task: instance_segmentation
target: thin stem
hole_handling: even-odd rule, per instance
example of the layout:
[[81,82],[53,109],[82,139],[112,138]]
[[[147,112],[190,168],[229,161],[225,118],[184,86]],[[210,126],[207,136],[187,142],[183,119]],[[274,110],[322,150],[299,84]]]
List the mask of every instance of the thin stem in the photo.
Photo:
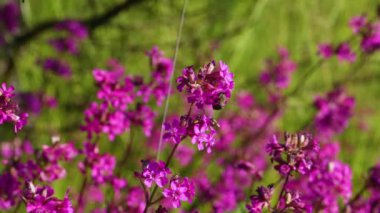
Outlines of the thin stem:
[[83,202],[83,198],[84,194],[87,184],[88,180],[87,175],[87,171],[85,174],[85,177],[82,183],[82,186],[81,187],[79,196],[77,205],[75,209],[75,212],[78,212],[78,210],[82,204]]
[[18,203],[13,212],[13,213],[17,213],[21,206],[21,202],[18,202]]
[[360,57],[359,62],[355,65],[357,66],[353,66],[349,73],[342,79],[334,83],[334,88],[338,88],[344,84],[345,83],[352,80],[358,72],[358,70],[364,66],[368,60],[369,59],[369,55],[365,55],[361,54]]
[[[144,210],[144,213],[146,213],[149,207],[155,203],[153,202],[152,202],[155,195],[158,189],[158,187],[159,186],[155,185],[151,194],[147,200],[146,202],[146,206]],[[166,167],[168,167],[173,157],[175,152],[177,149],[180,143],[177,143],[173,148],[165,163]]]
[[323,64],[324,60],[323,59],[319,59],[319,60],[308,69],[307,69],[305,73],[301,78],[298,84],[292,92],[291,92],[287,95],[288,97],[293,96],[299,92],[305,84],[310,77],[317,69],[319,67]]
[[127,146],[126,145],[126,150],[125,150],[121,159],[118,165],[119,165],[118,169],[116,173],[117,175],[121,175],[120,174],[122,170],[121,170],[123,166],[127,161],[132,151],[134,139],[134,131],[133,127],[131,127],[130,132],[129,138],[129,142]]
[[161,201],[161,200],[165,197],[161,196],[155,200],[151,202],[151,205],[153,205]]
[[180,143],[179,143],[175,144],[175,145],[172,150],[170,154],[165,163],[166,165],[166,167],[168,167],[174,155],[174,154],[178,147]]
[[363,186],[350,201],[345,205],[344,210],[345,210],[350,206],[356,202],[358,200],[359,200],[363,193],[367,190],[368,186],[368,181],[367,183],[363,185]]
[[141,180],[140,178],[139,181],[144,191],[144,194],[145,200],[148,200],[149,194],[148,190],[146,189],[145,185]]
[[187,0],[184,0],[184,2],[181,15],[180,23],[177,34],[176,44],[175,49],[173,62],[173,66],[172,70],[170,74],[169,86],[168,89],[167,94],[164,111],[163,118],[161,126],[160,136],[159,141],[157,153],[157,162],[160,158],[160,156],[162,141],[164,132],[164,128],[163,127],[167,117],[167,113],[169,105],[170,95],[172,88],[172,84],[174,73],[176,66],[177,59],[182,32],[185,17],[185,13],[187,4]]
[[276,206],[276,209],[279,207],[280,201],[283,195],[283,194],[285,191],[286,186],[289,180],[290,174],[289,172],[286,177],[283,185],[278,198]]

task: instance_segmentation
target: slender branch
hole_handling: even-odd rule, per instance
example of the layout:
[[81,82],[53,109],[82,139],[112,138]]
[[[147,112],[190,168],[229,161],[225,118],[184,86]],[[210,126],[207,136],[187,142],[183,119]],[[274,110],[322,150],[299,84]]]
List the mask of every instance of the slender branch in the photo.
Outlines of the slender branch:
[[[121,3],[113,7],[102,14],[87,18],[77,20],[83,24],[90,30],[88,31],[93,31],[97,28],[101,26],[106,24],[114,18],[121,14],[122,12],[127,10],[133,6],[145,1],[147,0],[126,0]],[[35,26],[31,29],[27,31],[20,35],[16,36],[13,40],[8,46],[18,48],[26,44],[44,32],[52,28],[57,24],[64,20],[58,19],[60,20],[52,20],[41,23]],[[64,19],[70,19],[69,17]]]
[[84,179],[82,183],[81,190],[80,188],[80,193],[78,198],[78,202],[76,208],[75,207],[75,212],[78,212],[78,210],[81,206],[83,202],[83,198],[84,194],[87,184],[88,180],[87,176],[87,172],[86,171]]
[[120,174],[122,170],[124,164],[125,165],[131,153],[133,145],[134,139],[134,133],[133,126],[130,130],[130,136],[128,145],[126,146],[126,150],[125,150],[121,159],[118,164],[119,165],[116,172],[117,175],[121,175]]
[[18,202],[18,203],[13,212],[14,213],[20,212],[19,211],[19,210],[21,206],[21,202]]
[[368,182],[366,182],[363,186],[350,201],[344,206],[344,211],[342,212],[345,212],[349,206],[350,206],[360,199],[363,194],[368,188],[369,184],[368,186]]
[[284,192],[285,192],[285,189],[288,182],[289,181],[290,173],[288,173],[286,177],[283,185],[278,198],[277,203],[275,207],[276,209],[278,208],[282,197]]
[[165,197],[161,196],[155,200],[151,202],[151,205],[153,205],[161,201],[161,200]]
[[300,91],[307,81],[317,69],[318,68],[322,65],[324,61],[323,59],[319,59],[317,62],[307,69],[304,75],[302,76],[297,85],[294,89],[294,90],[290,92],[287,96],[288,97],[294,96],[296,94]]

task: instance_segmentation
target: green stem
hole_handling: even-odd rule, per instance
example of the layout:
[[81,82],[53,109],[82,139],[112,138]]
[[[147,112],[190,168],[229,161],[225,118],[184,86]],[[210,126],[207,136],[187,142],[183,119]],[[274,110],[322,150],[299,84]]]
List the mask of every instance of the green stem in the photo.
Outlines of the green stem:
[[277,203],[275,207],[277,209],[279,207],[280,201],[283,195],[283,194],[285,191],[286,186],[289,180],[290,174],[289,172],[286,177],[283,185],[278,198]]

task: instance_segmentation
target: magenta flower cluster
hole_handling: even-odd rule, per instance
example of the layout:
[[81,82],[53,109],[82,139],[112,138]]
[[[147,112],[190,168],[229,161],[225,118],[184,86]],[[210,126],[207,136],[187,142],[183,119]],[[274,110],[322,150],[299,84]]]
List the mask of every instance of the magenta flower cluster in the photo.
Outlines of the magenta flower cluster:
[[350,20],[349,24],[355,34],[361,37],[361,43],[360,41],[361,49],[361,50],[366,53],[372,53],[376,51],[380,48],[380,23],[378,19],[373,20],[375,21],[370,21],[364,16],[355,16]]
[[[178,119],[174,119],[171,123],[165,123],[164,126],[165,132],[163,139],[167,142],[178,144],[188,136],[191,137],[192,144],[196,144],[199,150],[205,150],[210,154],[216,142],[216,132],[215,127],[219,126],[216,120],[204,112],[209,106],[215,110],[219,110],[224,107],[231,96],[232,90],[234,86],[233,75],[229,70],[228,66],[221,61],[219,62],[219,66],[215,66],[215,62],[213,61],[201,67],[197,73],[195,73],[192,66],[185,68],[181,76],[177,78],[178,87],[178,91],[182,92],[186,92],[187,101],[190,105],[190,107],[187,114],[182,116]],[[193,115],[193,108],[194,104],[197,108],[197,114]]]
[[27,113],[21,113],[19,109],[19,105],[14,102],[14,97],[15,95],[13,86],[8,87],[5,83],[2,83],[2,84],[0,88],[0,125],[5,124],[3,123],[9,122],[14,124],[14,131],[17,132],[23,128],[27,121],[28,115]]
[[26,204],[26,211],[29,213],[51,212],[62,213],[73,213],[74,211],[71,201],[68,198],[67,193],[64,198],[60,199],[54,196],[54,191],[50,186],[46,186],[38,187],[34,186],[32,182],[26,182],[25,184],[26,186],[23,192],[22,197]]
[[[266,212],[380,212],[380,164],[373,166],[364,178],[361,189],[355,194],[353,187],[353,172],[348,164],[339,158],[340,146],[336,136],[346,129],[354,113],[355,99],[340,83],[324,95],[316,97],[309,107],[314,113],[303,127],[304,131],[292,134],[284,133],[283,139],[278,138],[279,128],[292,128],[286,121],[295,118],[297,114],[285,114],[286,107],[292,107],[291,96],[295,92],[285,93],[298,66],[285,48],[278,48],[278,58],[267,60],[257,80],[261,85],[266,97],[254,96],[248,91],[239,92],[233,99],[234,75],[223,61],[206,63],[197,70],[192,66],[185,67],[176,80],[178,95],[186,107],[183,113],[174,113],[162,118],[157,109],[170,95],[170,81],[175,73],[173,60],[166,57],[158,47],[154,47],[145,54],[149,60],[150,75],[146,78],[128,73],[121,63],[113,59],[109,60],[107,69],[95,68],[92,73],[96,94],[92,94],[95,100],[84,105],[83,120],[80,129],[87,138],[79,143],[71,141],[65,142],[54,134],[51,144],[36,145],[28,131],[14,139],[0,144],[1,163],[0,182],[0,210],[18,211],[20,207],[30,213],[48,212],[65,213],[79,212],[110,213],[146,213],[151,212],[166,213],[180,207],[182,212],[233,212],[245,205],[246,211],[251,213]],[[55,100],[42,93],[21,93],[16,97],[13,88],[3,83],[0,89],[0,124],[12,123],[17,134],[26,124],[27,112],[40,113],[42,105],[55,106]],[[48,41],[59,56],[46,58],[39,63],[44,69],[65,77],[71,77],[71,67],[60,57],[64,54],[79,55],[80,45],[89,34],[84,24],[73,20],[60,22],[55,28],[61,36]],[[349,22],[355,36],[360,37],[361,52],[365,57],[379,48],[379,20],[369,21],[363,16],[356,16]],[[350,40],[336,44],[324,43],[319,46],[319,54],[324,60],[336,56],[338,60],[353,63],[357,59]],[[0,30],[7,29],[12,33],[17,31],[19,12],[12,5],[0,7]],[[65,195],[59,196],[51,186],[66,177],[71,178],[69,166],[75,165],[82,182],[77,189],[73,185],[67,186]],[[272,183],[267,183],[264,175],[273,174]],[[226,109],[226,104],[234,101],[235,105],[222,112],[217,110]],[[67,134],[67,137],[77,137],[77,134]],[[278,122],[280,117],[285,117],[284,122]],[[114,141],[109,144],[102,141]],[[140,159],[142,166],[137,166]],[[164,121],[162,127],[159,119]],[[161,161],[163,155],[166,159]]]
[[178,84],[177,88],[179,92],[185,91],[187,96],[188,103],[195,104],[199,109],[203,109],[205,105],[209,105],[213,107],[213,109],[218,110],[224,107],[227,101],[231,96],[231,92],[234,87],[233,74],[229,70],[228,66],[224,62],[220,61],[218,65],[213,61],[200,68],[198,72],[195,72],[192,66],[185,68],[182,75],[176,79]]
[[331,44],[327,43],[324,43],[319,45],[319,54],[325,59],[331,58],[331,57],[335,55],[338,59],[340,61],[346,61],[351,63],[355,61],[356,60],[356,56],[354,52],[351,49],[348,43],[342,43],[335,47]]
[[[51,146],[43,145],[41,152],[34,149],[29,141],[22,141],[16,140],[10,143],[6,143],[1,146],[1,151],[3,158],[2,164],[6,167],[0,176],[1,181],[0,200],[0,209],[8,209],[13,207],[17,202],[22,192],[23,198],[26,204],[28,212],[38,212],[42,209],[49,212],[50,211],[62,209],[60,212],[73,212],[65,209],[71,209],[67,195],[63,201],[53,197],[53,190],[49,187],[34,187],[32,182],[39,181],[48,184],[66,176],[66,169],[62,166],[62,162],[71,162],[79,153],[72,143],[62,143],[55,137]],[[27,181],[26,187],[22,184]],[[20,160],[22,156],[26,160]],[[36,152],[40,154],[35,155]]]
[[262,72],[261,73],[260,78],[260,82],[264,85],[281,89],[287,88],[289,84],[291,74],[295,71],[297,67],[296,63],[292,61],[289,57],[289,53],[287,49],[283,48],[279,48],[278,50],[278,54],[279,56],[277,61],[273,60],[268,60],[266,61],[266,65]]
[[149,188],[155,183],[159,188],[163,188],[162,194],[171,204],[173,208],[179,208],[181,205],[181,201],[186,201],[191,202],[193,198],[195,193],[194,188],[194,184],[187,178],[181,178],[178,176],[174,175],[170,178],[171,172],[164,162],[160,161],[161,162],[147,161],[142,161],[143,169],[141,173],[136,172],[135,174],[139,179],[143,181],[143,184]]
[[284,143],[280,143],[275,135],[273,137],[267,145],[267,152],[271,157],[271,161],[276,163],[275,168],[280,174],[285,176],[290,174],[291,172],[295,171],[301,174],[305,174],[312,169],[312,162],[310,156],[319,150],[319,146],[315,140],[308,134],[301,133],[297,134],[291,134],[285,133],[284,138]]
[[[58,54],[64,54],[66,53],[70,55],[77,55],[79,52],[79,47],[82,42],[87,38],[88,34],[87,28],[81,23],[75,20],[67,20],[59,23],[55,27],[58,32],[62,34],[62,36],[57,38],[51,39],[49,40],[49,44],[56,50]],[[62,59],[59,55],[58,57],[50,57],[37,61],[45,71],[51,72],[56,75],[61,76],[67,78],[71,77],[72,71],[70,64],[66,61]]]
[[89,140],[95,135],[102,133],[106,133],[112,142],[115,137],[129,131],[131,126],[141,127],[146,136],[150,136],[153,128],[154,120],[156,114],[149,105],[149,100],[154,99],[159,106],[167,95],[167,88],[169,84],[169,78],[167,77],[172,71],[172,61],[164,56],[155,46],[148,54],[150,58],[152,70],[150,82],[145,83],[141,76],[124,76],[125,69],[116,61],[112,59],[109,63],[111,69],[110,71],[98,69],[93,70],[93,75],[99,89],[97,93],[97,97],[101,103],[92,102],[85,112],[85,123],[82,127],[82,130],[87,132]]
[[318,111],[315,117],[315,127],[319,134],[322,136],[330,137],[343,131],[348,125],[348,121],[351,117],[353,113],[355,102],[354,98],[347,95],[344,90],[340,89],[335,90],[330,92],[324,97],[316,97],[314,101],[314,105]]
[[18,3],[15,1],[8,1],[10,2],[0,5],[0,32],[1,30],[0,39],[0,47],[6,43],[8,39],[8,37],[12,36],[18,33],[20,24],[20,9]]

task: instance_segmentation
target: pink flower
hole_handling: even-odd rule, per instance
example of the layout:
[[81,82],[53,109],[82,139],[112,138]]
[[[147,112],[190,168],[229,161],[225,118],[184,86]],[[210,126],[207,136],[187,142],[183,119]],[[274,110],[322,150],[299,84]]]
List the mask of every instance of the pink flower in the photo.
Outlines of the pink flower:
[[330,44],[329,44],[324,43],[319,45],[319,52],[318,52],[323,58],[327,59],[333,56],[334,54],[334,47]]
[[367,20],[365,16],[356,16],[352,18],[351,19],[349,23],[349,24],[352,29],[354,33],[359,33],[367,24]]
[[6,122],[10,122],[14,123],[14,130],[16,133],[20,130],[25,126],[27,121],[28,115],[27,113],[19,113],[19,108],[18,104],[15,103],[13,98],[15,96],[13,87],[7,87],[6,83],[2,83],[1,87],[0,88],[0,125]]
[[137,177],[141,179],[147,187],[151,187],[153,183],[154,183],[158,184],[156,185],[162,188],[163,186],[167,184],[168,180],[167,176],[171,173],[170,169],[166,167],[165,163],[163,161],[157,162],[146,160],[148,161],[142,161],[143,163],[143,169],[141,173],[135,173]]
[[212,61],[201,68],[196,74],[192,67],[188,67],[183,70],[183,75],[177,78],[177,89],[181,92],[185,89],[188,96],[187,101],[190,103],[194,103],[200,110],[206,105],[211,105],[216,111],[224,107],[227,101],[231,97],[231,93],[234,87],[233,75],[230,71],[228,67],[224,62],[220,61],[217,66],[214,61]]
[[194,184],[187,179],[189,178],[184,178],[182,179],[178,178],[174,178],[170,181],[170,185],[168,189],[164,189],[163,193],[164,197],[168,198],[172,204],[173,208],[179,208],[181,205],[181,201],[187,201],[191,202],[193,198],[195,193],[194,188]]

